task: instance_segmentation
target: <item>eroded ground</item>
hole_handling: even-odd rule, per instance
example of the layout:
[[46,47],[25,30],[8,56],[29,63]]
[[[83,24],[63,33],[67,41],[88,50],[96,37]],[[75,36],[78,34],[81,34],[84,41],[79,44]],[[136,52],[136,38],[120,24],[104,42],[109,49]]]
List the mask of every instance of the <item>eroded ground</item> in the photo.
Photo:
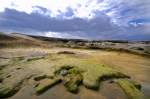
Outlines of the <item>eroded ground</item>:
[[8,99],[92,99],[146,99],[145,96],[150,98],[150,81],[149,77],[150,73],[150,63],[149,58],[125,53],[108,51],[92,50],[79,49],[63,48],[53,48],[49,49],[43,48],[4,48],[0,50],[0,97],[4,98],[8,96]]

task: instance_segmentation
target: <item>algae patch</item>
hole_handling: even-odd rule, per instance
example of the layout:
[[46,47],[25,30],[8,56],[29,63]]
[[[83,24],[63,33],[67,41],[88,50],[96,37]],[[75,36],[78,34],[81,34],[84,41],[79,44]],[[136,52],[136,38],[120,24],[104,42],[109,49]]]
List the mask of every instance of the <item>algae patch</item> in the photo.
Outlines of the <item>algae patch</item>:
[[141,87],[139,87],[140,85],[134,82],[129,80],[130,79],[119,79],[115,81],[117,82],[117,84],[122,88],[128,97],[130,99],[147,99],[144,95],[140,90],[139,88]]
[[44,79],[39,82],[35,87],[36,93],[39,94],[43,93],[44,92],[59,82],[60,82],[60,79],[54,78],[56,79]]
[[59,70],[58,70],[56,74],[62,81],[67,90],[71,92],[76,93],[78,92],[78,87],[81,83],[83,79],[83,78],[81,74],[81,70],[80,72],[78,68],[74,68],[67,66],[65,67],[63,67]]
[[8,87],[0,85],[0,98],[4,98],[12,95],[15,91]]
[[[104,81],[108,79],[121,78],[128,78],[130,77],[122,73],[111,68],[107,67],[103,65],[96,65],[95,69],[92,70],[94,71],[90,70],[84,73],[83,74],[83,84],[88,88],[97,90],[99,87],[100,82]],[[94,68],[94,66],[92,67]]]
[[9,97],[15,94],[20,88],[18,87],[14,87],[16,88],[12,87],[8,87],[7,85],[0,84],[0,98],[4,98]]

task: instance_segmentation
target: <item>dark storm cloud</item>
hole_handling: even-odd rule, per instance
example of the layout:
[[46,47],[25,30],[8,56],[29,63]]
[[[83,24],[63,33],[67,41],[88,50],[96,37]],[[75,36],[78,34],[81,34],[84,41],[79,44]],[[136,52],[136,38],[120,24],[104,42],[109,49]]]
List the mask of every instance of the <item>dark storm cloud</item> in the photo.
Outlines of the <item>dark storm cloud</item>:
[[[20,12],[16,10],[6,8],[5,11],[0,13],[0,29],[3,30],[9,30],[13,32],[16,31],[28,33],[36,35],[46,35],[43,33],[48,32],[59,32],[58,36],[59,35],[63,35],[60,37],[65,37],[67,34],[67,36],[72,38],[74,37],[78,37],[90,39],[136,39],[141,40],[139,39],[144,39],[148,40],[149,38],[149,30],[147,30],[146,34],[143,34],[144,31],[145,33],[145,26],[144,28],[132,27],[127,27],[123,28],[116,25],[111,22],[110,18],[101,12],[97,11],[93,12],[98,15],[91,19],[84,19],[75,17],[70,19],[68,19],[56,17],[45,16],[35,11],[30,14],[28,14],[24,12]],[[63,15],[69,16],[73,15],[73,10],[69,8],[68,7],[68,12],[67,12]],[[45,12],[47,11],[47,9],[39,7],[36,8],[38,8]]]
[[[98,32],[109,31],[113,29],[114,27],[110,22],[109,18],[105,15],[99,15],[99,16],[89,20],[79,18],[65,19],[60,19],[49,17],[43,16],[38,13],[34,13],[28,14],[24,12],[19,12],[15,10],[11,9],[5,9],[5,12],[1,13],[0,14],[0,27],[9,28],[9,29],[14,28],[18,28],[31,29],[36,30],[40,32],[50,31],[59,32],[73,32],[78,31],[87,32],[91,31],[92,32]],[[71,11],[70,9],[69,11]],[[69,15],[68,13],[67,15]]]

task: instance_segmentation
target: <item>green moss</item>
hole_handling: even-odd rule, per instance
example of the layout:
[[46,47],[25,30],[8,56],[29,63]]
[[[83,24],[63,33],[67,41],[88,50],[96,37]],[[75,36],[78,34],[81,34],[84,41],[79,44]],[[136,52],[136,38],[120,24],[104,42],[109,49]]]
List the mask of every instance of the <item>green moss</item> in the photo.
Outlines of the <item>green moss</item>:
[[63,82],[64,80],[64,85],[67,89],[69,91],[74,93],[78,92],[78,87],[82,81],[82,76],[80,74],[76,75],[70,75],[72,74],[68,75],[65,77],[64,76]]
[[59,75],[61,75],[61,72],[65,70],[67,70],[67,73],[69,69],[73,68],[73,67],[69,65],[65,65],[63,66],[58,67],[58,68],[54,73],[54,74]]
[[15,57],[11,59],[9,63],[9,65],[17,65],[22,63],[25,58],[26,57]]
[[14,60],[12,61],[16,62],[24,60],[24,57],[16,57],[12,59]]
[[1,84],[0,87],[0,98],[4,98],[9,97],[11,96],[17,92],[18,91],[14,89],[16,88],[10,88],[6,86]]
[[99,86],[99,80],[98,76],[94,76],[87,73],[84,73],[83,76],[83,85],[88,88],[92,89],[97,90]]
[[[83,85],[87,87],[88,88],[94,89],[98,89],[99,88],[99,84],[100,82],[108,79],[121,78],[128,78],[130,77],[122,73],[121,72],[111,68],[108,66],[103,65],[93,59],[89,58],[85,58],[81,59],[83,58],[77,59],[79,58],[65,55],[58,55],[60,56],[55,56],[52,58],[60,59],[55,62],[56,61],[52,61],[54,65],[54,66],[56,69],[55,74],[65,74],[64,76],[70,72],[72,72],[74,74],[79,74],[79,72],[82,76],[83,82],[82,80]],[[76,67],[79,70],[75,70]],[[64,73],[60,71],[64,71],[66,73]]]
[[30,62],[28,61],[33,61],[45,58],[43,57],[30,57],[32,58],[28,58],[27,61]]
[[61,67],[55,72],[56,76],[58,76],[62,80],[64,85],[68,91],[75,93],[79,92],[78,91],[78,88],[80,84],[81,83],[83,78],[81,74],[81,70],[80,72],[79,69],[68,65],[66,65]]
[[146,99],[146,98],[142,92],[136,87],[135,83],[134,83],[131,81],[127,79],[119,79],[115,81],[118,83],[118,84],[124,91],[127,95],[129,99]]
[[68,70],[68,74],[63,78],[64,85],[67,89],[67,90],[71,92],[76,93],[78,92],[78,88],[80,84],[81,83],[83,78],[82,75],[81,75],[79,70],[75,68],[71,68],[73,69]]
[[81,73],[81,71],[77,68],[72,68],[68,70],[68,74],[71,74],[76,75]]
[[43,79],[47,78],[47,75],[41,75],[34,77],[35,82],[36,81],[39,81]]
[[141,90],[142,87],[141,84],[135,81],[131,80],[129,80],[137,89]]
[[44,92],[59,82],[60,82],[60,79],[54,78],[56,79],[47,79],[41,80],[41,81],[35,88],[37,94],[40,94]]
[[108,79],[121,78],[128,78],[128,76],[120,72],[108,67],[101,65],[97,65],[94,67],[96,67],[93,71],[92,73],[92,70],[88,70],[90,71],[84,73],[83,76],[84,80],[83,78],[83,84],[88,88],[94,89],[98,89],[99,88],[99,84],[100,82]]

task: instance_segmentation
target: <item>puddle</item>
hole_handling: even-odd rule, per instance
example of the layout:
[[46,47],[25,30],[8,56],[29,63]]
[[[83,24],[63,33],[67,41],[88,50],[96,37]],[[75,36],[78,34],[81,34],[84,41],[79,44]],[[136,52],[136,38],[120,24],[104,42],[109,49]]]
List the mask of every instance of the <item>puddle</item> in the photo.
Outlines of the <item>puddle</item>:
[[150,97],[150,84],[146,83],[142,83],[142,91],[144,92],[145,96]]

